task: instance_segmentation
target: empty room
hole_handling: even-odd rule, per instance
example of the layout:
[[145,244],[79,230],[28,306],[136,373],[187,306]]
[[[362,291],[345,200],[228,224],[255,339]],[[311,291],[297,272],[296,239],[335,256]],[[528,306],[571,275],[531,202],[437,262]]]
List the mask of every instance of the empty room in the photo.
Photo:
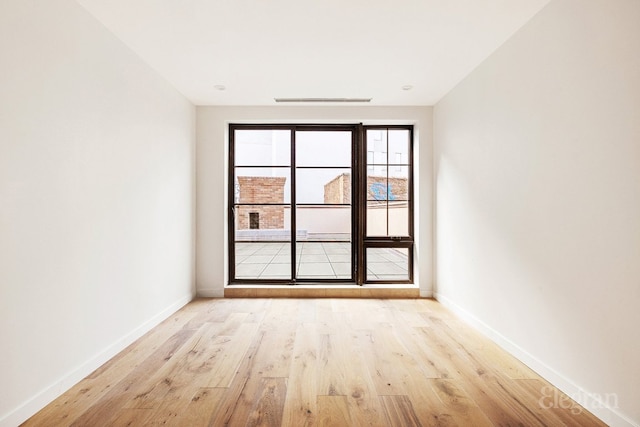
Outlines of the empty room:
[[255,425],[286,426],[640,426],[640,61],[640,0],[405,0],[399,1],[225,0],[0,0],[0,427],[31,426]]

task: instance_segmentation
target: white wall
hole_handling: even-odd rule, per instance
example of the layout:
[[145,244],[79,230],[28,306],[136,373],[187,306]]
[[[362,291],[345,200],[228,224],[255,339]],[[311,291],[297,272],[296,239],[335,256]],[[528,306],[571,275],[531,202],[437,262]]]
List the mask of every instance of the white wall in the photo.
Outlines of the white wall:
[[195,108],[72,0],[3,0],[0,4],[0,208],[0,348],[0,425],[15,426],[191,298],[194,292],[194,182]]
[[[457,310],[565,391],[575,396],[611,425],[640,425],[640,169],[640,0],[554,0],[468,77],[436,105],[434,112],[436,180],[437,297]],[[608,401],[610,410],[586,395]]]
[[416,248],[415,283],[419,285],[421,295],[430,296],[432,292],[432,139],[432,107],[285,107],[197,107],[197,229],[197,294],[204,296],[222,296],[228,279],[227,256],[227,217],[228,123],[315,123],[414,124],[414,135],[415,139],[414,154],[416,158],[415,179]]

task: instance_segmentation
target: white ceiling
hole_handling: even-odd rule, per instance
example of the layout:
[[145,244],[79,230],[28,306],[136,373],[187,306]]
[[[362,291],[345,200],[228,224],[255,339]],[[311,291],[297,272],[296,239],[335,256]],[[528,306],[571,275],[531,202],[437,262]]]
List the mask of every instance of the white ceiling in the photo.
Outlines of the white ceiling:
[[[371,105],[433,105],[543,7],[548,0],[180,0],[76,0],[196,105],[274,105],[274,98],[373,98]],[[413,85],[412,91],[401,90],[404,85]],[[225,85],[226,91],[216,90],[215,85]]]

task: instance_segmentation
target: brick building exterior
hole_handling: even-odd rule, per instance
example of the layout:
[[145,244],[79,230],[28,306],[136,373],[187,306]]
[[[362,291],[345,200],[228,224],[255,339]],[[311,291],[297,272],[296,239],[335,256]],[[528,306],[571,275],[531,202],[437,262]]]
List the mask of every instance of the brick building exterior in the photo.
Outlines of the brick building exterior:
[[[374,176],[367,176],[367,200],[386,200],[388,189],[389,200],[408,200],[408,182],[407,178],[388,177],[388,182],[386,177]],[[341,174],[329,182],[324,187],[324,203],[351,203],[351,174]]]
[[[284,199],[284,186],[286,181],[286,177],[256,177],[246,176],[237,178],[239,195],[238,198],[238,203],[262,203],[266,204],[283,203]],[[284,206],[238,206],[236,215],[237,217],[237,230],[256,229],[284,229]]]
[[324,203],[332,204],[335,203],[351,203],[351,183],[350,174],[341,174],[324,185]]
[[[247,203],[266,204],[261,206],[238,206],[236,212],[237,223],[236,230],[281,230],[285,228],[285,206],[268,204],[284,203],[284,189],[286,181],[286,177],[266,177],[244,176],[237,178],[238,190],[238,203]],[[375,176],[367,176],[367,200],[386,200],[388,192],[390,201],[402,201],[408,199],[407,178],[388,177],[390,178]],[[324,185],[324,203],[331,204],[351,204],[351,174],[340,174]]]

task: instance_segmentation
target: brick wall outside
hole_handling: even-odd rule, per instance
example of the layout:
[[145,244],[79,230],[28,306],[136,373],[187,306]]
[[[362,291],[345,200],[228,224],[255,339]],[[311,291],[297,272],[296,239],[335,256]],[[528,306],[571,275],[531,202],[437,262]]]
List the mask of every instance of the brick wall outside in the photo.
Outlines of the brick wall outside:
[[[238,177],[239,195],[238,203],[283,203],[284,199],[284,186],[286,181],[286,177]],[[259,229],[284,229],[284,206],[238,206],[236,214],[237,218],[237,230],[249,229],[249,213],[259,213]]]
[[[286,181],[286,177],[238,177],[239,195],[238,203],[262,203],[266,204],[283,203],[284,199],[284,186]],[[236,213],[237,219],[237,230],[243,230],[250,229],[249,220],[249,213],[259,213],[259,229],[284,229],[284,206],[238,206]],[[324,203],[351,204],[351,174],[340,174],[324,185]],[[387,177],[367,176],[367,200],[384,200],[387,192]],[[388,177],[388,188],[390,192],[390,200],[408,200],[407,178]]]
[[[390,193],[389,200],[408,200],[408,180],[404,178],[389,177],[387,181],[387,177],[367,176],[367,200],[386,200],[387,192],[387,182]],[[351,176],[348,174],[341,174],[329,182],[324,187],[324,203],[351,203]]]
[[324,185],[324,203],[330,204],[351,203],[351,178],[350,174],[340,174],[328,183]]

